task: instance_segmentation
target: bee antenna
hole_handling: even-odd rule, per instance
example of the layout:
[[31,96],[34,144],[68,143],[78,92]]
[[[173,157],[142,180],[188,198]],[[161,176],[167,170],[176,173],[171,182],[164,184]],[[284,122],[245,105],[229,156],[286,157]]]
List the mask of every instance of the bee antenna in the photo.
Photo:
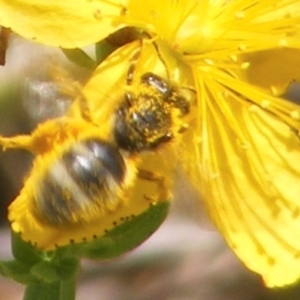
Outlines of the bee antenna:
[[169,81],[171,77],[170,76],[169,69],[165,60],[162,55],[157,43],[155,41],[155,37],[152,37],[149,33],[145,32],[144,33],[144,34],[153,45],[157,53],[159,59],[162,63],[164,66],[166,72],[167,78]]
[[162,63],[165,69],[168,80],[170,77],[169,69],[165,60],[162,55],[160,50],[156,42],[155,43],[155,38],[151,37],[151,35],[144,31],[142,37],[138,40],[140,44],[140,45],[134,53],[130,61],[129,67],[128,68],[126,81],[127,85],[132,85],[133,80],[134,78],[134,74],[136,66],[138,60],[141,55],[142,50],[143,42],[144,41],[143,36],[147,38],[152,44],[157,54],[159,59]]
[[153,40],[153,45],[155,49],[160,60],[164,66],[166,73],[168,81],[169,79],[170,81],[170,75],[169,68],[167,66],[165,59],[163,58],[158,46],[156,42],[154,41]]

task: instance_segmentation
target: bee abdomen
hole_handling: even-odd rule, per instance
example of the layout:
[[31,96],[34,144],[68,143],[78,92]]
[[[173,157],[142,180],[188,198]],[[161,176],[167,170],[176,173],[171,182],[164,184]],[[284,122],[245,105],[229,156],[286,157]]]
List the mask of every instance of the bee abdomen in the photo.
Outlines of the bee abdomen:
[[64,153],[62,157],[51,166],[38,187],[35,199],[37,212],[37,215],[51,224],[67,224],[85,220],[82,215],[87,215],[89,211],[100,212],[107,211],[115,208],[118,204],[119,200],[117,194],[121,187],[125,174],[126,169],[124,160],[119,152],[115,147],[104,141],[96,139],[88,139],[74,144],[69,150]]

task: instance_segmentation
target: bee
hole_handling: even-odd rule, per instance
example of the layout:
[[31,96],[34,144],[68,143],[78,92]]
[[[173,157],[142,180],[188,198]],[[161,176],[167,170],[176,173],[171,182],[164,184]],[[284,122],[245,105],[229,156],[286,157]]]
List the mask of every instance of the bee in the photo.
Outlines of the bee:
[[[93,107],[89,107],[89,99],[84,93],[76,100],[67,114],[59,118],[49,120],[39,125],[32,134],[6,138],[1,136],[0,143],[3,148],[21,148],[36,154],[31,173],[25,181],[24,186],[19,195],[9,207],[9,219],[15,232],[19,232],[24,240],[29,241],[38,248],[46,250],[72,242],[80,242],[92,239],[106,231],[108,224],[116,224],[119,219],[125,220],[130,215],[139,213],[154,202],[165,200],[169,197],[169,187],[163,174],[167,168],[159,158],[157,164],[162,167],[162,173],[157,173],[150,169],[141,167],[143,161],[152,159],[154,165],[157,157],[162,157],[164,150],[174,145],[187,128],[185,120],[195,100],[195,93],[193,89],[179,86],[171,81],[151,72],[145,72],[133,82],[132,68],[129,68],[125,81],[125,89],[99,105],[99,109],[93,113]],[[113,67],[107,68],[105,63],[101,70],[101,78],[116,74]],[[138,191],[138,181],[148,182],[151,187]],[[119,55],[117,50],[108,60],[107,65]],[[151,195],[154,189],[153,184],[158,191]],[[90,90],[88,83],[84,90]],[[105,100],[98,98],[99,102]],[[125,61],[122,56],[120,60]]]
[[[139,43],[124,47],[98,68],[66,115],[57,121],[43,124],[27,139],[1,139],[4,147],[22,147],[37,154],[36,161],[20,195],[10,207],[9,217],[14,231],[21,232],[25,240],[33,239],[40,248],[51,248],[54,243],[65,244],[71,240],[90,239],[91,232],[100,234],[109,223],[139,212],[138,207],[153,197],[146,197],[153,182],[160,191],[168,190],[168,179],[161,153],[168,157],[170,148],[179,148],[183,168],[202,199],[206,210],[228,244],[248,268],[262,275],[268,286],[281,286],[294,282],[299,277],[300,263],[300,247],[299,166],[300,156],[299,147],[300,107],[279,97],[292,79],[299,79],[298,69],[285,67],[296,59],[299,46],[296,41],[299,12],[293,12],[295,1],[282,1],[267,8],[268,1],[211,1],[146,1],[141,10],[140,1],[110,1],[91,1],[79,19],[77,7],[56,4],[51,18],[66,16],[67,23],[58,21],[55,30],[48,26],[49,18],[35,18],[43,12],[33,0],[21,6],[23,22],[12,23],[13,4],[1,8],[1,22],[18,33],[42,43],[69,48],[76,48],[97,42],[120,27],[137,26],[138,32],[145,31],[150,35],[149,44],[156,41],[172,75],[166,77],[156,64],[157,52],[139,59],[133,79],[125,79],[128,59]],[[80,143],[86,139],[102,139],[99,147],[106,153],[111,144],[124,162],[125,171],[105,176],[106,205],[90,203],[78,212],[72,207],[71,212],[53,220],[44,221],[43,206],[36,212],[36,188],[40,178],[48,178],[49,171],[75,143]],[[170,121],[160,128],[170,128],[161,135],[150,121],[152,115],[147,113],[148,119],[134,112],[136,95],[158,94],[163,98],[164,93],[158,92],[162,82],[167,79],[167,91],[179,91],[178,86],[185,86],[184,82],[174,75],[179,69],[182,74],[185,65],[197,94],[197,102],[194,108],[169,100]],[[92,152],[89,143],[70,151],[75,156]],[[159,78],[154,85],[142,76],[150,71]],[[70,193],[63,189],[61,202],[72,202]],[[187,131],[184,119],[195,116]],[[147,186],[142,195],[138,193],[143,182]],[[276,61],[283,61],[284,68],[278,67]],[[278,15],[287,16],[281,24]],[[189,107],[190,112],[184,115],[185,107]],[[40,217],[38,221],[31,216],[35,214]],[[162,199],[166,191],[156,197]],[[120,185],[117,178],[124,178]],[[47,193],[46,188],[39,193]],[[157,120],[166,120],[157,116]],[[61,173],[61,179],[67,174]],[[88,228],[81,224],[90,224]]]

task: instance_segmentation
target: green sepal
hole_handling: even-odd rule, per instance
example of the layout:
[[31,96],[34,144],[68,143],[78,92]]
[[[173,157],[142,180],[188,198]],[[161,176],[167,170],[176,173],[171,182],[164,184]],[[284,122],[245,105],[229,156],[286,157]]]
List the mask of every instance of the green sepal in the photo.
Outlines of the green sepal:
[[37,263],[41,260],[41,256],[43,256],[43,252],[39,251],[29,243],[22,240],[19,234],[15,233],[16,232],[11,231],[11,237],[12,253],[15,259],[21,262],[30,266],[31,266]]
[[117,49],[117,47],[113,46],[105,39],[95,44],[96,63],[98,65],[106,59],[111,53]]
[[16,260],[12,260],[10,261],[1,261],[0,264],[0,273],[2,276],[10,278],[17,282],[24,284],[30,284],[37,283],[39,280],[33,275],[32,275],[30,271],[31,267],[28,265]]
[[96,61],[98,65],[102,62],[112,53],[119,48],[125,45],[134,41],[142,38],[142,32],[140,29],[133,27],[125,27],[118,30],[111,34],[105,39],[95,44]]
[[77,275],[79,268],[79,258],[71,255],[67,257],[57,255],[56,251],[48,252],[44,252],[38,250],[28,242],[24,242],[18,234],[12,232],[12,252],[16,260],[0,262],[0,272],[3,276],[11,278],[18,282],[26,284],[32,284],[44,282],[45,283],[51,283],[58,280],[68,280]]
[[81,49],[77,48],[71,49],[65,49],[61,48],[63,52],[70,61],[78,65],[90,70],[94,70],[97,66],[97,63],[85,52]]
[[79,258],[73,257],[74,256],[66,257],[62,257],[56,256],[54,260],[54,261],[56,265],[57,274],[58,274],[60,280],[65,280],[63,281],[69,280],[73,278],[77,275],[80,269],[80,263]]
[[124,45],[141,38],[141,33],[138,29],[131,27],[125,27],[111,34],[106,38],[100,41],[95,44],[95,51],[96,61],[91,58],[84,50],[77,48],[61,48],[61,49],[69,60],[74,63],[80,66],[84,67],[88,69],[93,70],[101,63],[111,54],[116,50]]
[[155,205],[151,206],[148,210],[132,219],[128,220],[109,231],[102,237],[89,242],[71,245],[57,249],[57,254],[67,256],[68,254],[91,259],[104,260],[115,258],[135,248],[143,242],[153,233],[157,230],[166,217],[169,209],[170,204],[167,200],[166,202],[160,202]]

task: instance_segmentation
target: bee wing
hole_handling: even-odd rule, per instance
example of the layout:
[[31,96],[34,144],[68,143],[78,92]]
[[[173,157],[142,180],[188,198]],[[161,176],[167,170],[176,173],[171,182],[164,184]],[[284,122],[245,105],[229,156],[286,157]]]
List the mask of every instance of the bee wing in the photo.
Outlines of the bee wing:
[[70,116],[74,117],[81,116],[82,111],[87,113],[94,123],[99,125],[103,128],[114,114],[117,107],[124,97],[126,90],[126,74],[130,60],[132,56],[132,52],[138,47],[139,42],[133,42],[122,47],[113,52],[105,61],[98,66],[82,89],[79,95],[72,105],[67,113]]
[[220,83],[207,79],[198,82],[197,90],[200,96],[197,114],[198,127],[191,135],[186,137],[186,157],[185,161],[188,173],[202,195],[203,200],[209,214],[233,250],[246,266],[262,275],[267,286],[280,286],[294,282],[300,277],[300,211],[299,207],[300,187],[300,155],[299,138],[287,123],[292,124],[298,124],[299,106],[282,99],[272,98],[269,104],[262,101],[262,107],[254,103],[260,96],[267,95],[249,87],[244,94],[252,95],[252,100],[241,98],[242,90],[239,95],[231,90],[224,88],[224,84],[233,89],[230,80]]
[[44,44],[66,48],[73,48],[86,46],[94,43],[106,37],[111,33],[116,31],[116,27],[113,23],[121,14],[127,1],[118,1],[118,4],[107,1],[88,1],[84,0],[64,1],[55,0],[47,1],[10,1],[0,0],[0,5],[1,9],[0,14],[1,25],[9,28],[13,31],[26,38]]

